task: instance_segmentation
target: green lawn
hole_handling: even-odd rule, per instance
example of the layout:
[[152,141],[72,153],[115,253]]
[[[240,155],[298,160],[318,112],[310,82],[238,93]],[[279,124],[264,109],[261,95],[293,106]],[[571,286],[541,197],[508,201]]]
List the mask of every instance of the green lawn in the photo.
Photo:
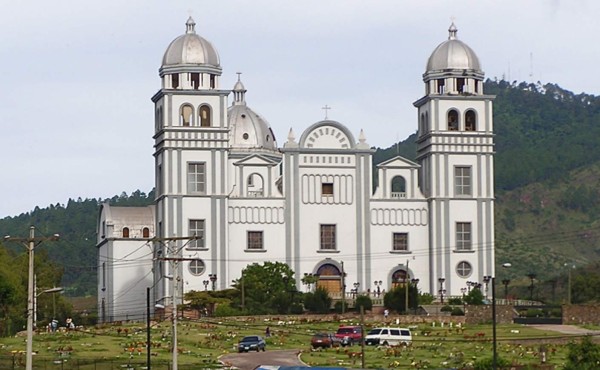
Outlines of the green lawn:
[[[263,335],[269,325],[272,336],[267,339],[267,350],[282,349],[297,349],[303,352],[300,358],[310,365],[361,367],[360,346],[311,351],[309,344],[312,334],[318,331],[335,331],[341,322],[297,321],[283,321],[260,318],[243,321],[230,318],[212,318],[201,322],[180,321],[178,327],[178,362],[183,370],[186,364],[195,364],[194,368],[219,367],[219,355],[232,352],[241,336],[252,334]],[[146,327],[140,323],[87,329],[79,332],[42,333],[34,337],[35,366],[41,369],[122,369],[133,363],[144,364],[146,357],[145,345],[146,337]],[[365,348],[365,363],[367,368],[429,369],[448,368],[459,368],[480,359],[492,356],[491,325],[460,327],[421,325],[411,326],[413,333],[413,346],[390,348],[369,346]],[[539,350],[542,343],[559,340],[563,343],[576,338],[516,325],[499,325],[497,332],[499,356],[519,364],[540,364]],[[166,369],[172,355],[170,350],[172,334],[170,322],[166,321],[152,325],[151,334],[153,369]],[[11,369],[13,359],[17,365],[24,362],[25,337],[0,338],[0,369]],[[566,355],[565,346],[555,343],[547,343],[547,362],[558,365],[557,369],[562,368]],[[98,363],[85,366],[86,361],[107,360],[107,367],[99,367]],[[143,368],[139,365],[131,368]]]

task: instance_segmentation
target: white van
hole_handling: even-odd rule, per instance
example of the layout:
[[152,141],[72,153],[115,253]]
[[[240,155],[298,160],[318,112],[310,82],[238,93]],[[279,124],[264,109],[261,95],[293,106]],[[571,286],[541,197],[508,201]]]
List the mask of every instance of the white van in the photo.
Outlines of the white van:
[[365,338],[365,344],[370,345],[395,345],[404,344],[409,345],[412,341],[412,335],[410,329],[406,328],[393,328],[386,327],[382,328],[374,328],[368,332]]

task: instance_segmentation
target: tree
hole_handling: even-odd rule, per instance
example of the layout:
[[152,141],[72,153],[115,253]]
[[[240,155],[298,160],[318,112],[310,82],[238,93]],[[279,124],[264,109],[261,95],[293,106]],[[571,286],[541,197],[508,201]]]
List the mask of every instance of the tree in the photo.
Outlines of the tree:
[[372,310],[372,302],[371,298],[367,295],[360,295],[356,298],[355,303],[355,310],[360,313],[360,307],[362,306],[365,312],[366,311]]
[[483,294],[480,289],[476,288],[474,288],[465,296],[464,300],[466,304],[473,305],[480,305],[484,304],[484,298]]
[[590,336],[586,336],[578,343],[572,342],[568,344],[569,351],[567,357],[567,362],[564,368],[566,370],[591,370],[600,368],[600,345],[593,342]]
[[[384,306],[389,309],[398,312],[407,312],[406,301],[406,287],[400,285],[395,287],[384,295]],[[409,307],[415,307],[414,299],[418,296],[417,289],[414,285],[409,285]]]
[[302,295],[297,289],[295,284],[294,273],[287,264],[279,262],[266,262],[262,265],[255,263],[246,267],[242,272],[242,276],[238,279],[234,280],[232,286],[238,292],[234,300],[234,306],[241,308],[242,304],[241,298],[243,289],[244,300],[243,305],[243,310],[249,314],[261,314],[286,313],[290,311],[292,307],[302,301]]
[[304,296],[304,305],[306,309],[312,312],[324,314],[329,312],[331,307],[332,300],[328,293],[326,289],[322,287],[317,287],[314,293],[312,292],[306,293]]

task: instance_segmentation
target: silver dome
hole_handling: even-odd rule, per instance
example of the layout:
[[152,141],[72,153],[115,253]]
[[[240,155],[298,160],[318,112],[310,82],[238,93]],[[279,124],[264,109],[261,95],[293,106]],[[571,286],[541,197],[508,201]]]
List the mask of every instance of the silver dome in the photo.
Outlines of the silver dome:
[[428,60],[426,70],[427,72],[445,70],[454,70],[458,69],[463,70],[470,70],[481,71],[480,61],[474,51],[466,44],[456,38],[457,29],[453,22],[449,29],[449,38],[435,49]]
[[228,119],[230,130],[230,147],[233,149],[243,149],[262,150],[277,151],[277,143],[274,134],[266,120],[247,106],[245,100],[245,96],[246,90],[240,79],[238,73],[238,80],[233,89],[234,99],[233,104],[228,109]]
[[219,56],[216,50],[210,42],[195,33],[195,23],[191,16],[186,23],[186,33],[178,37],[170,43],[163,57],[162,63],[162,67],[169,67],[181,65],[203,65],[213,67],[220,68],[220,61]]

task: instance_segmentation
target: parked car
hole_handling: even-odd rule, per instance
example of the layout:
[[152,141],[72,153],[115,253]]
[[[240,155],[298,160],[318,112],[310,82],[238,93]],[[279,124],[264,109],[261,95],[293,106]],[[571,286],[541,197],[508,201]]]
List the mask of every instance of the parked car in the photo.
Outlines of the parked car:
[[370,345],[376,345],[380,344],[385,345],[393,345],[404,344],[408,345],[412,343],[412,335],[410,329],[404,328],[393,328],[385,327],[383,328],[374,328],[368,332],[365,338],[365,344]]
[[320,348],[324,348],[339,347],[343,341],[332,334],[326,333],[316,333],[311,339],[311,346],[313,349]]
[[343,342],[341,343],[343,346],[347,345],[351,345],[355,343],[360,343],[362,339],[362,330],[361,326],[340,326],[334,336],[338,338]]
[[238,344],[238,352],[240,353],[242,352],[257,351],[257,352],[261,350],[264,351],[266,350],[266,344],[264,340],[261,336],[245,336]]

